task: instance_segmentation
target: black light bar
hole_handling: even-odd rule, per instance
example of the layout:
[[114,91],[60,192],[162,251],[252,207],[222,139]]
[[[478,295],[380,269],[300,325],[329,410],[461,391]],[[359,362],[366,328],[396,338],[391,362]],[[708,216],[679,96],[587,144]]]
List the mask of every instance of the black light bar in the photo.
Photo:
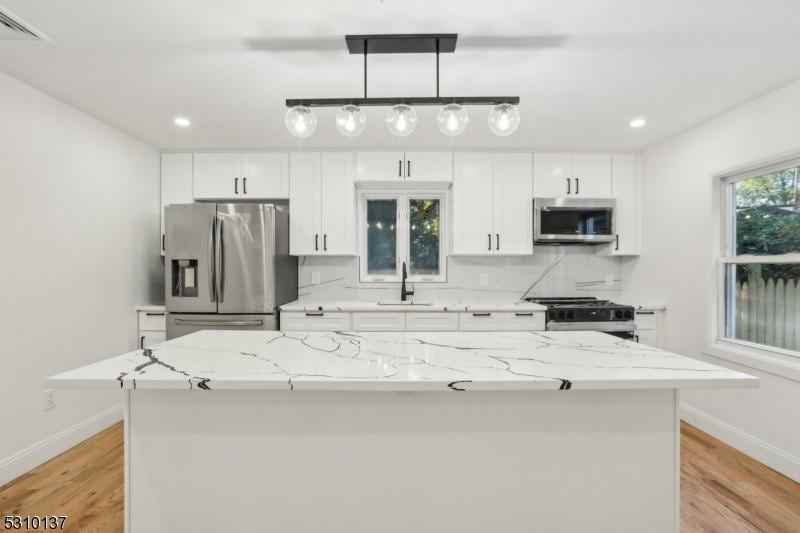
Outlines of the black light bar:
[[392,106],[402,104],[420,106],[441,106],[455,103],[463,105],[492,105],[507,104],[518,105],[520,101],[520,96],[465,96],[463,97],[383,97],[361,98],[326,98],[304,99],[286,99],[286,107],[302,106],[311,107],[340,107],[345,105],[368,106]]

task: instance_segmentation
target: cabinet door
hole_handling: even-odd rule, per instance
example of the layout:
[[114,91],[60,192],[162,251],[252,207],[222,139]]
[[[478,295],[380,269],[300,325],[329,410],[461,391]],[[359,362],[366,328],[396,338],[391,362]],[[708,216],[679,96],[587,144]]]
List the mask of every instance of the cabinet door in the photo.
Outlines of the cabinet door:
[[241,168],[241,153],[195,153],[193,161],[193,195],[195,199],[236,199],[242,197]]
[[164,218],[164,208],[170,204],[193,203],[192,187],[193,157],[191,153],[166,153],[161,155],[161,188],[160,233],[159,246],[161,250],[161,255],[164,255],[164,237],[165,233]]
[[534,183],[533,192],[535,197],[546,198],[551,198],[569,196],[574,193],[574,186],[572,182],[572,156],[568,153],[534,153]]
[[355,255],[355,196],[353,158],[353,154],[348,152],[344,153],[322,153],[321,161],[322,167],[320,243],[319,247],[323,253],[331,255]]
[[403,152],[357,152],[356,177],[356,181],[394,181],[401,180],[405,177],[404,160]]
[[636,342],[652,347],[658,347],[658,338],[656,330],[638,330],[638,328],[635,332],[635,338]]
[[322,253],[320,224],[321,204],[321,154],[317,152],[298,152],[290,155],[290,255],[313,255]]
[[289,157],[287,153],[244,153],[242,157],[242,165],[240,191],[246,199],[285,199],[289,197]]
[[352,314],[352,326],[353,331],[402,331],[406,330],[405,313],[399,313],[379,311],[380,312],[357,312]]
[[453,157],[451,152],[405,152],[405,178],[410,181],[431,182],[451,182],[453,179]]
[[533,253],[532,204],[533,195],[532,174],[532,160],[530,154],[494,154],[494,251],[499,254],[510,255],[526,255]]
[[139,349],[145,349],[153,347],[155,345],[162,343],[166,341],[166,335],[165,331],[139,331]]
[[494,204],[493,167],[493,155],[489,153],[454,153],[455,171],[453,190],[453,254],[476,255],[494,254],[493,208]]
[[610,255],[638,255],[640,251],[640,205],[638,197],[637,168],[636,156],[629,154],[615,154],[612,159],[612,197],[616,199],[615,218],[615,230],[617,237],[616,241],[610,245]]
[[335,312],[282,312],[280,315],[280,321],[281,331],[346,331],[351,329],[351,321],[349,313]]
[[611,198],[611,158],[610,154],[574,154],[572,162],[573,194],[575,196],[591,198]]

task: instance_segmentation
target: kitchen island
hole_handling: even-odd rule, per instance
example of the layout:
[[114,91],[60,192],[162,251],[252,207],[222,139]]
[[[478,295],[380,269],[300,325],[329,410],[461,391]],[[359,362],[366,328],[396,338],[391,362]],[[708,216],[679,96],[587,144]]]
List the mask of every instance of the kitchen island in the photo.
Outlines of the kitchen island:
[[596,332],[418,333],[203,331],[48,378],[50,387],[122,389],[125,404],[126,526],[130,532],[195,531],[377,532],[678,531],[679,448],[678,389],[757,386],[757,378]]

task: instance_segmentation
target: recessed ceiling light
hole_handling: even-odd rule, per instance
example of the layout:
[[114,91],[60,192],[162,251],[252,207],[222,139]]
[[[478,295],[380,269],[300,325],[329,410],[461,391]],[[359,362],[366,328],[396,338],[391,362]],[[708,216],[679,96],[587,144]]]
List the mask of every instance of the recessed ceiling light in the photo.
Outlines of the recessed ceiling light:
[[636,118],[630,121],[630,127],[635,128],[640,128],[646,125],[646,120],[643,118]]
[[189,119],[184,117],[177,117],[174,119],[174,123],[176,126],[183,127],[188,127],[192,124],[191,123]]

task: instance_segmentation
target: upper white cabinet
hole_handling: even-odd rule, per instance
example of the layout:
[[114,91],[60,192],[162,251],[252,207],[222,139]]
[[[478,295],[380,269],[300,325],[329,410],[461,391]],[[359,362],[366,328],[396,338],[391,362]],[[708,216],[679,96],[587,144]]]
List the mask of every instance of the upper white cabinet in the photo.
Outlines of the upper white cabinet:
[[290,255],[355,255],[355,199],[353,154],[341,152],[300,152],[290,154]]
[[378,185],[397,185],[401,183],[432,184],[438,184],[449,185],[453,179],[453,154],[449,152],[361,152],[357,153],[356,178],[359,183],[366,183]]
[[160,255],[164,255],[165,238],[164,211],[165,206],[170,204],[193,203],[192,186],[193,158],[191,153],[163,153],[161,157],[161,185],[160,238],[159,245],[161,249]]
[[641,247],[641,210],[638,174],[638,157],[631,154],[614,154],[612,158],[612,197],[616,199],[615,218],[615,241],[609,245],[600,248],[599,253],[606,255],[622,256],[627,255],[639,255]]
[[235,199],[281,199],[289,197],[289,156],[285,153],[195,153],[194,158],[193,193],[195,199]]
[[532,253],[532,163],[530,154],[516,153],[465,153],[454,154],[455,176],[453,186],[453,254],[474,255],[526,255]]
[[539,197],[570,197],[607,198],[611,197],[611,183],[612,163],[610,154],[570,153],[534,153],[534,196]]

